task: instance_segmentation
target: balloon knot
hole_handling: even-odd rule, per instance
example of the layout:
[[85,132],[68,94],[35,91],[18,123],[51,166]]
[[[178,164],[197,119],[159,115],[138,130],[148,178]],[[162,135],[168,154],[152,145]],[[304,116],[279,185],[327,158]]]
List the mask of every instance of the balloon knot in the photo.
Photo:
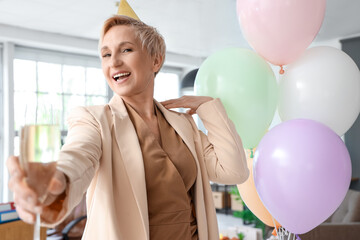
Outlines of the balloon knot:
[[281,68],[279,72],[281,75],[285,73],[284,72],[283,65],[280,65],[280,69]]

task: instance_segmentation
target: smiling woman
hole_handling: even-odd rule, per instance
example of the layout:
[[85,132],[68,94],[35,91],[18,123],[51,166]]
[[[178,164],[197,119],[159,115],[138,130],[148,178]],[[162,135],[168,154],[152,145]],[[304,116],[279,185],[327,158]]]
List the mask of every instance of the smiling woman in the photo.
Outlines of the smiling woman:
[[[106,21],[102,30],[99,43],[102,59],[102,66],[104,73],[109,85],[113,91],[123,97],[136,95],[145,90],[151,95],[153,95],[153,84],[150,83],[159,71],[163,64],[165,59],[165,44],[161,35],[153,28],[143,23],[129,17],[121,16],[116,16]],[[140,80],[144,82],[134,81],[126,81],[132,77],[134,80]]]
[[[130,26],[122,26],[118,25],[111,28],[104,37],[103,42],[103,46],[101,51],[102,59],[102,66],[104,73],[109,85],[116,94],[125,97],[131,97],[140,94],[146,90],[148,94],[153,95],[153,89],[150,88],[154,85],[149,83],[154,80],[154,73],[158,72],[162,63],[162,59],[157,57],[153,59],[151,58],[146,49],[143,49],[133,30]],[[128,81],[129,79],[133,79],[133,81]]]
[[[30,223],[34,223],[34,213],[41,212],[42,223],[47,226],[52,226],[62,221],[78,203],[86,191],[87,205],[87,225],[82,239],[127,239],[218,240],[217,220],[209,181],[227,184],[238,184],[244,182],[249,174],[241,140],[226,112],[220,100],[205,96],[184,96],[178,99],[172,99],[160,103],[154,99],[154,91],[155,77],[162,67],[165,57],[165,43],[160,34],[153,28],[140,21],[124,16],[114,16],[105,22],[100,41],[102,69],[108,84],[115,94],[108,104],[74,109],[68,118],[69,128],[67,140],[60,153],[56,173],[48,190],[50,195],[44,204],[25,201],[29,198],[36,199],[36,193],[23,184],[17,156],[8,159],[8,168],[11,174],[10,187],[15,193],[15,200],[20,217]],[[199,131],[191,115],[198,114],[208,131],[208,136]],[[168,110],[174,108],[189,108],[188,113],[180,113]]]

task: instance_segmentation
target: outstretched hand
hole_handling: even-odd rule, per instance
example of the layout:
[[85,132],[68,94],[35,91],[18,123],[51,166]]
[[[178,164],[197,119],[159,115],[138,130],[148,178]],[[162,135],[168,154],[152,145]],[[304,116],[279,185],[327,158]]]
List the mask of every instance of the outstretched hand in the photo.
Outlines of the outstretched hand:
[[212,97],[204,96],[183,96],[181,97],[176,99],[172,99],[165,101],[161,102],[161,103],[164,107],[168,109],[175,108],[188,108],[190,109],[186,112],[191,115],[196,113],[196,111],[200,105],[206,102],[213,100],[213,98]]
[[44,208],[56,199],[60,194],[64,192],[66,185],[66,180],[65,176],[61,171],[57,170],[50,182],[48,189],[48,197],[46,202],[42,203],[38,202],[38,196],[35,191],[28,186],[25,181],[25,173],[22,169],[19,162],[19,158],[15,156],[10,156],[7,161],[7,167],[9,171],[10,177],[9,184],[9,188],[14,194],[14,200],[19,217],[24,221],[32,225],[35,221],[35,214],[37,213],[41,214]]

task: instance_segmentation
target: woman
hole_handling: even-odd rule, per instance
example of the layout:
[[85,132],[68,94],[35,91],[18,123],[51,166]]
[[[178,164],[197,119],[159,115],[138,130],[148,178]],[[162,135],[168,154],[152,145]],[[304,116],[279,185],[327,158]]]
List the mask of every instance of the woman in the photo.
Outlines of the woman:
[[[18,157],[10,157],[7,163],[11,177],[10,184],[20,217],[28,223],[34,223],[34,213],[41,212],[43,225],[51,226],[57,224],[70,212],[87,192],[87,225],[83,234],[83,239],[202,239],[218,239],[217,221],[209,181],[227,184],[238,184],[244,182],[249,174],[241,141],[232,122],[228,118],[220,100],[208,97],[188,96],[159,103],[153,100],[154,79],[163,64],[165,55],[165,43],[160,34],[153,28],[141,22],[125,16],[115,16],[105,22],[99,43],[101,54],[103,71],[109,85],[115,93],[109,104],[103,106],[81,107],[74,110],[69,118],[69,130],[67,140],[61,151],[56,172],[48,190],[51,194],[43,205],[36,201],[36,194],[23,183],[23,175],[18,163]],[[179,107],[190,108],[189,113],[198,113],[208,131],[208,137],[199,131],[190,115],[166,110]]]

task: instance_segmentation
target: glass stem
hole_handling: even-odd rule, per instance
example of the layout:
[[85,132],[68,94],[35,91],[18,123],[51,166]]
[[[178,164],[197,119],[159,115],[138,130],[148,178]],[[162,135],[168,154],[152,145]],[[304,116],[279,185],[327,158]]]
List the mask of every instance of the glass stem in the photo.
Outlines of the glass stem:
[[34,240],[40,240],[40,214],[36,214],[36,221],[34,227]]

